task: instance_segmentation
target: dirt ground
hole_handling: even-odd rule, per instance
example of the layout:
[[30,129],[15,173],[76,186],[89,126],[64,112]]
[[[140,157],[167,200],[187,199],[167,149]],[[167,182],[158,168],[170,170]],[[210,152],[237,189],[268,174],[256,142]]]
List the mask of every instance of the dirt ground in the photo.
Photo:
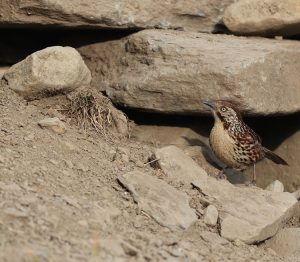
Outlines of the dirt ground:
[[[0,96],[0,251],[0,261],[205,261],[288,261],[279,257],[271,250],[263,246],[247,245],[240,242],[231,243],[219,236],[217,227],[207,227],[199,215],[197,222],[185,231],[172,231],[159,225],[145,213],[139,209],[129,193],[124,190],[117,181],[117,176],[136,169],[148,174],[163,177],[159,172],[146,163],[155,145],[140,142],[127,138],[109,140],[93,130],[84,131],[66,119],[67,132],[61,135],[54,133],[50,130],[40,128],[37,123],[47,116],[47,111],[51,105],[60,103],[60,98],[51,98],[28,103],[9,90],[0,89]],[[186,192],[191,198],[191,207],[197,203],[197,190],[190,188]]]

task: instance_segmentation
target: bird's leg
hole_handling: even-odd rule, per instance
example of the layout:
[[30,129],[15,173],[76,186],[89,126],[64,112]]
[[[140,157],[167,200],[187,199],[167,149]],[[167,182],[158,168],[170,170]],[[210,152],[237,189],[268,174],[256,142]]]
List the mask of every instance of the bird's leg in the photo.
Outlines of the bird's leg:
[[253,172],[252,185],[254,185],[255,187],[256,183],[256,166],[254,162],[253,167]]
[[225,176],[225,171],[227,168],[227,166],[223,167],[225,168],[221,168],[223,169],[219,171],[217,175],[217,179],[227,179],[226,174]]

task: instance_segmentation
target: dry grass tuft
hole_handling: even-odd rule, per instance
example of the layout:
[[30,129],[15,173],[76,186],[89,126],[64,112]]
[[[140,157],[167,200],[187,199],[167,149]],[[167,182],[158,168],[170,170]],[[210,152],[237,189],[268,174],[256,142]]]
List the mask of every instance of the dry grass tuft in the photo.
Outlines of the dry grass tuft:
[[110,103],[109,99],[100,95],[93,91],[88,91],[84,90],[76,93],[68,97],[70,103],[67,107],[65,111],[68,116],[76,121],[76,124],[80,126],[85,131],[92,127],[97,132],[101,134],[107,139],[112,140],[114,136],[110,129],[113,125],[112,113],[110,108]]

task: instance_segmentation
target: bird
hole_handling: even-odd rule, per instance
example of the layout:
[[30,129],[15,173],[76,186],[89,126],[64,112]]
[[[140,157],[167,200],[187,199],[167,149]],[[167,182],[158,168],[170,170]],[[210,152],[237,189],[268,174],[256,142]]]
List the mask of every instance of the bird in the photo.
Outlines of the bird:
[[218,159],[226,166],[219,172],[218,177],[222,178],[226,169],[231,168],[240,171],[244,171],[248,166],[253,166],[253,171],[251,184],[256,186],[256,163],[265,158],[271,159],[274,163],[282,165],[289,165],[286,161],[276,154],[262,145],[262,139],[244,122],[240,111],[238,105],[234,102],[226,100],[213,100],[211,101],[203,101],[204,104],[209,107],[214,118],[214,124],[209,137],[210,147]]

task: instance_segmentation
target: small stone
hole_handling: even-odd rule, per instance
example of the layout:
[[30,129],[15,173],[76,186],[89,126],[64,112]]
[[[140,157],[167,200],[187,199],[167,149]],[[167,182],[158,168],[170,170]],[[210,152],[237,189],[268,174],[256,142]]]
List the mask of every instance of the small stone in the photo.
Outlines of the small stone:
[[143,218],[141,216],[137,216],[134,222],[133,223],[134,227],[137,228],[141,228],[142,226],[142,222]]
[[7,191],[20,191],[21,189],[19,185],[18,187],[18,185],[14,183],[9,183],[11,184],[5,184],[0,186],[1,189]]
[[33,196],[27,196],[20,198],[20,200],[19,201],[21,205],[28,206],[31,204],[35,203],[37,201],[37,197]]
[[49,159],[49,162],[56,166],[58,166],[59,162],[53,159]]
[[87,228],[88,226],[88,221],[86,220],[81,220],[77,221],[78,224],[83,227]]
[[81,171],[85,172],[89,171],[89,167],[88,166],[84,166],[82,163],[78,163],[77,166],[77,170],[81,170]]
[[68,150],[72,151],[76,151],[77,149],[77,147],[71,143],[69,142],[63,141],[62,143]]
[[18,122],[18,127],[25,127],[26,126],[25,123],[20,122],[19,124]]
[[35,133],[31,133],[27,135],[24,137],[25,142],[26,141],[33,141],[35,137],[34,134]]
[[205,224],[209,225],[210,226],[215,226],[217,224],[218,216],[218,212],[217,208],[213,205],[209,205],[206,209],[204,215],[204,220]]
[[[111,237],[103,238],[101,240],[101,245],[106,252],[112,255],[114,256],[112,257],[119,257],[124,256],[124,249],[121,244],[122,240],[120,238],[113,236],[115,237]],[[92,240],[93,242],[95,241],[93,240]],[[118,260],[121,261],[123,260]],[[115,261],[117,261],[116,259]]]
[[49,169],[45,166],[40,166],[40,169],[45,172]]
[[123,161],[127,163],[128,161],[129,163],[129,156],[124,154],[121,155]]
[[68,168],[73,169],[74,167],[74,163],[73,165],[72,161],[68,160],[65,160],[66,165]]
[[4,163],[5,162],[5,158],[1,155],[0,156],[0,163]]
[[47,206],[43,205],[39,205],[41,204],[37,205],[36,209],[40,216],[43,217],[47,217],[48,215],[48,210]]
[[274,181],[265,188],[265,190],[271,191],[274,192],[284,192],[284,185],[278,180],[276,180]]
[[136,256],[138,253],[138,249],[137,249],[133,246],[130,244],[126,242],[122,241],[121,244],[122,247],[125,253],[126,254],[130,256]]
[[221,237],[219,234],[207,231],[205,231],[200,234],[201,238],[207,243],[211,243],[212,246],[219,245],[219,246],[224,245],[228,245],[230,242],[227,240]]
[[122,147],[118,147],[117,150],[119,152],[122,154],[130,155],[129,154],[129,150],[126,148]]
[[64,170],[63,169],[62,174],[68,177],[70,177],[74,176],[74,173],[72,171],[68,170]]
[[15,208],[8,208],[3,211],[3,212],[7,215],[18,218],[24,218],[28,217],[28,213],[23,211],[21,211]]
[[163,243],[164,244],[162,240],[160,239],[151,239],[153,240],[149,240],[151,241],[150,244],[151,245],[155,246],[156,247],[160,247],[158,248],[162,247]]
[[81,208],[80,205],[79,205],[77,200],[71,197],[66,196],[62,196],[62,199],[69,205],[79,209]]
[[46,114],[51,117],[56,117],[60,119],[64,120],[66,119],[65,115],[62,114],[58,111],[56,109],[50,108],[47,112]]
[[42,120],[38,123],[42,128],[46,128],[49,129],[58,134],[62,134],[66,132],[66,127],[65,125],[59,118],[55,117],[53,118],[46,118]]
[[117,150],[117,152],[119,152],[123,161],[125,162],[129,162],[129,157],[130,153],[128,149],[122,147],[118,147]]
[[145,167],[145,165],[141,160],[137,159],[133,161],[136,165],[137,167],[141,168]]
[[243,245],[244,245],[244,243],[238,239],[237,239],[233,242],[235,246],[239,247]]

